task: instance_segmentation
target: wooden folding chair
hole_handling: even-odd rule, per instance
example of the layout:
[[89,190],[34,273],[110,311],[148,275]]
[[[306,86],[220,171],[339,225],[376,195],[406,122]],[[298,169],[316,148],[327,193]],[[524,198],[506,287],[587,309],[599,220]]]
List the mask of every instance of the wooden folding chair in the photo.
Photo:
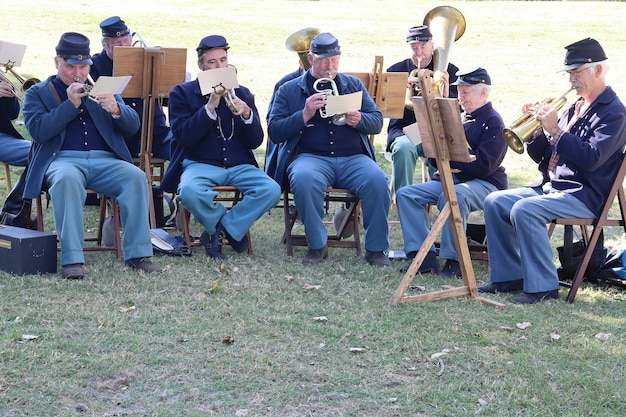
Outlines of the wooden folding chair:
[[11,173],[9,164],[2,162],[2,163],[4,166],[5,174],[5,178],[7,189],[7,195],[12,190],[12,186]]
[[[83,251],[112,251],[116,252],[117,259],[123,257],[120,232],[120,221],[119,208],[116,200],[110,199],[103,195],[100,195],[100,211],[98,225],[98,232],[96,237],[85,237],[85,242],[91,242],[95,245],[84,245]],[[108,205],[108,201],[110,201],[115,234],[112,246],[103,243],[103,228],[105,220],[107,217]],[[43,206],[41,194],[36,198],[37,228],[40,231],[44,231],[43,216]],[[87,194],[96,194],[96,192],[91,190],[87,190]]]
[[[571,284],[567,283],[560,283],[562,285],[570,287],[566,300],[570,303],[573,303],[578,289],[582,281],[593,254],[596,245],[605,226],[621,226],[626,233],[626,201],[624,193],[623,182],[626,175],[626,158],[623,154],[621,163],[606,200],[602,208],[601,213],[598,218],[574,218],[570,219],[560,218],[556,219],[548,225],[548,233],[550,237],[556,225],[563,225],[567,227],[580,226],[585,246],[582,260],[579,264]],[[609,213],[614,201],[617,196],[619,208],[619,218],[610,218]],[[564,244],[565,245],[573,245],[571,235]],[[589,236],[587,229],[589,226],[593,229]]]
[[[215,201],[226,203],[228,209],[231,208],[243,199],[243,194],[240,190],[233,186],[217,186],[212,189],[220,194],[213,200]],[[187,248],[191,249],[194,246],[203,246],[199,239],[194,238],[191,236],[189,224],[191,215],[189,211],[184,207],[182,203],[178,203],[178,210],[180,210],[180,215],[182,219],[182,229],[181,231],[185,239]],[[250,231],[248,230],[246,234],[249,244],[247,251],[249,255],[253,254],[252,240],[251,239]],[[229,243],[226,239],[225,244]]]
[[[328,212],[331,202],[337,202],[342,203],[344,207],[348,212],[336,229],[335,233],[329,232],[327,244],[330,247],[355,248],[357,256],[361,256],[360,226],[360,199],[353,193],[347,189],[331,188],[327,188],[324,199]],[[288,256],[293,256],[293,246],[308,246],[305,234],[294,234],[293,229],[298,217],[297,207],[290,203],[290,190],[285,189],[283,192],[283,200],[285,229],[282,241],[286,246]],[[352,238],[345,238],[347,227],[352,227],[354,232]]]

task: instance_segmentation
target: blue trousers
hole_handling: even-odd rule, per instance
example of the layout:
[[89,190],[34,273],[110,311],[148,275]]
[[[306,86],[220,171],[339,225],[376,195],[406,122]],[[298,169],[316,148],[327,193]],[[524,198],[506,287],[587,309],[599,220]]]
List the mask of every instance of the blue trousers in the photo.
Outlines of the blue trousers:
[[389,246],[389,232],[387,218],[391,200],[388,179],[385,173],[372,159],[365,155],[358,155],[347,157],[326,157],[306,153],[298,155],[289,166],[287,171],[294,200],[304,226],[308,247],[312,249],[320,249],[327,244],[327,231],[323,222],[325,190],[330,186],[351,190],[360,198],[365,232],[364,245],[366,250],[376,252],[387,250]]
[[86,197],[86,189],[92,190],[117,200],[119,207],[122,226],[124,231],[123,244],[124,260],[141,257],[149,257],[153,254],[150,236],[148,196],[148,186],[144,172],[129,162],[118,159],[106,151],[59,151],[49,166],[44,177],[44,184],[51,196],[55,224],[61,247],[61,266],[76,263],[84,263],[83,245],[84,240],[83,208]]
[[[396,202],[404,240],[404,249],[406,253],[419,251],[430,230],[430,224],[426,208],[427,204],[436,204],[437,208],[441,211],[446,203],[441,181],[429,181],[428,182],[406,186],[396,192]],[[485,199],[490,193],[498,189],[492,184],[483,180],[472,180],[462,183],[456,183],[454,187],[456,192],[459,208],[463,223],[463,228],[465,229],[468,216],[472,211],[481,210]],[[451,223],[451,219],[448,219],[442,229],[439,256],[444,259],[458,259]],[[430,250],[435,251],[434,245]]]
[[[417,162],[420,157],[424,157],[422,144],[416,145],[405,135],[395,138],[391,146],[392,171],[393,187],[396,192],[403,187],[414,183],[414,176]],[[429,164],[427,165],[430,177],[437,170]]]
[[531,188],[527,187],[494,192],[487,197],[484,204],[484,210],[489,258],[490,278],[492,282],[503,282],[524,279],[524,292],[533,293],[553,290],[558,288],[558,277],[554,261],[553,252],[547,232],[547,224],[556,218],[595,218],[593,212],[580,200],[570,194],[562,193],[546,193],[540,188]]
[[26,166],[28,154],[31,146],[31,141],[20,139],[10,135],[0,132],[0,161],[13,166]]
[[[280,186],[260,169],[250,164],[244,164],[229,168],[224,168],[188,160],[183,160],[183,170],[178,189],[178,199],[185,207],[203,226],[209,235],[214,233],[219,222],[234,239],[241,240],[256,220],[278,204],[281,195]],[[243,193],[244,198],[230,210],[213,200],[218,194],[213,189],[217,185],[226,186],[235,186]]]

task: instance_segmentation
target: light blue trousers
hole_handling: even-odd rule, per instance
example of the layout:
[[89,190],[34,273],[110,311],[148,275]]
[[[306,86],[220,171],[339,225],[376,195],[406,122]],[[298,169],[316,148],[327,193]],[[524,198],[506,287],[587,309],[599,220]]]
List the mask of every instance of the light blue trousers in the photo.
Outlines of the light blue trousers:
[[124,231],[123,250],[125,260],[142,257],[149,257],[153,254],[150,236],[147,180],[144,172],[132,164],[114,157],[112,153],[105,151],[59,151],[45,173],[44,184],[50,193],[56,230],[61,246],[61,266],[76,263],[84,263],[83,245],[84,240],[83,208],[86,197],[86,189],[92,190],[117,200],[120,211],[121,222]]
[[0,161],[13,166],[26,166],[28,154],[31,146],[31,142],[27,140],[23,140],[4,133],[0,133]]
[[558,277],[554,261],[553,252],[547,232],[547,224],[556,218],[594,218],[595,216],[583,202],[570,194],[562,193],[544,193],[542,189],[528,187],[494,192],[487,197],[484,204],[484,210],[489,258],[490,278],[492,282],[503,282],[524,279],[524,292],[532,293],[550,291],[558,288]]
[[[396,192],[396,202],[404,240],[404,249],[406,253],[419,251],[430,230],[430,224],[426,208],[427,204],[435,204],[441,212],[446,202],[441,181],[429,181],[428,182],[406,186]],[[468,216],[472,211],[481,210],[485,199],[490,193],[498,189],[492,184],[483,180],[471,180],[463,183],[456,183],[455,187],[459,208],[463,223],[463,228],[465,229]],[[443,226],[441,234],[439,258],[458,260],[450,218]],[[435,247],[431,246],[430,250],[435,252]]]
[[[281,195],[280,186],[260,169],[250,164],[244,164],[229,168],[224,168],[184,159],[183,164],[184,170],[180,180],[177,198],[184,206],[203,226],[209,235],[214,233],[219,222],[234,239],[241,240],[256,220],[278,204]],[[244,198],[230,210],[213,200],[218,194],[213,189],[217,185],[226,186],[235,186],[243,193]]]
[[289,166],[287,171],[296,206],[304,225],[308,248],[319,249],[327,244],[327,231],[323,222],[325,190],[330,186],[351,190],[360,198],[363,215],[364,235],[364,245],[366,250],[376,252],[387,250],[389,246],[389,232],[387,219],[391,199],[387,176],[373,160],[364,154],[347,157],[326,157],[306,153],[298,155]]

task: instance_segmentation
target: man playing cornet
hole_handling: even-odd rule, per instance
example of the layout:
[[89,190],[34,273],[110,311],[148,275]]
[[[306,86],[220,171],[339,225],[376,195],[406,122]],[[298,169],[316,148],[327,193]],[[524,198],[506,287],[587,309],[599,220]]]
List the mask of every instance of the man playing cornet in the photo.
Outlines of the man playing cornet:
[[[274,178],[283,186],[290,187],[304,226],[309,250],[303,260],[304,265],[318,264],[328,257],[327,233],[323,220],[325,191],[330,186],[347,189],[355,193],[361,200],[365,233],[366,262],[378,266],[387,266],[391,264],[385,253],[389,246],[389,238],[387,218],[390,205],[390,192],[386,175],[375,161],[375,151],[367,135],[379,133],[383,122],[382,115],[359,78],[338,72],[341,50],[337,39],[331,33],[320,33],[311,42],[308,57],[311,68],[301,76],[282,85],[276,93],[270,112],[268,129],[270,139],[279,145],[277,166]],[[361,110],[351,111],[341,116],[326,114],[326,102],[327,88],[341,95],[362,91]]]
[[[253,151],[262,144],[264,134],[254,98],[249,89],[241,85],[233,90],[217,89],[207,97],[203,95],[198,79],[175,86],[170,92],[169,113],[174,140],[172,144],[172,159],[161,184],[163,191],[177,192],[179,201],[205,227],[200,239],[205,247],[207,256],[214,258],[224,258],[222,251],[223,234],[236,252],[243,252],[248,249],[249,244],[246,233],[255,221],[277,204],[280,198],[280,187],[258,167]],[[222,35],[211,35],[202,39],[196,49],[198,56],[198,66],[203,71],[228,67],[228,43]],[[213,201],[218,194],[212,189],[216,186],[235,186],[244,194],[243,200],[228,210],[221,204]]]
[[[614,91],[604,83],[609,64],[604,50],[596,40],[588,38],[566,46],[565,64],[561,71],[567,72],[570,83],[580,98],[559,116],[551,105],[544,105],[536,110],[536,118],[541,124],[526,146],[529,155],[539,166],[543,181],[528,187],[494,192],[486,198],[484,205],[491,283],[477,289],[481,292],[491,293],[524,291],[512,299],[512,303],[531,304],[544,300],[558,298],[558,276],[553,260],[553,253],[545,225],[557,218],[597,218],[619,167],[626,142],[626,110]],[[526,105],[523,110],[529,110],[530,105]]]

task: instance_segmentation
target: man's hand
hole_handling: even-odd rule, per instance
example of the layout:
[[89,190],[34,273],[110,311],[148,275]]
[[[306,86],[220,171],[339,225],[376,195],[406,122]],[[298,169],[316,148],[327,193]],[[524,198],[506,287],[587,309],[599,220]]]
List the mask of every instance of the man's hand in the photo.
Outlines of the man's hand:
[[360,123],[362,116],[360,111],[353,111],[345,114],[346,122],[347,126],[355,127]]
[[317,93],[310,96],[306,99],[305,106],[303,110],[303,117],[304,123],[307,123],[310,119],[314,117],[317,111],[325,105],[326,101],[326,93]]
[[109,113],[113,115],[119,116],[121,112],[118,104],[113,94],[110,93],[106,94],[101,94],[95,97],[96,101],[101,107],[103,109]]
[[0,97],[14,97],[15,95],[12,84],[11,83],[0,80]]
[[70,84],[66,90],[67,95],[69,100],[70,100],[76,109],[81,106],[83,96],[84,97],[88,95],[84,90],[84,85],[79,82],[75,82]]

